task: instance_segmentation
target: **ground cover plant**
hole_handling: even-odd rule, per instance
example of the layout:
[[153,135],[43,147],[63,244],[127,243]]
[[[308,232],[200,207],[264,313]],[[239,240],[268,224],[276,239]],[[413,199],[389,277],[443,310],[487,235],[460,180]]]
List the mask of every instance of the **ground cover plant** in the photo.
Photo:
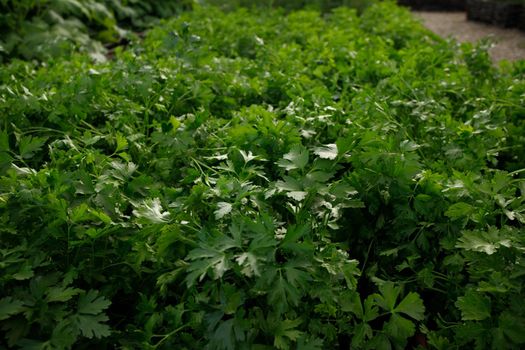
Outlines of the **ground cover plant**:
[[115,50],[115,55],[102,64],[81,53],[37,63],[14,60],[0,69],[0,347],[30,349],[414,349],[518,349],[524,347],[525,307],[523,303],[525,195],[524,164],[525,62],[494,67],[483,45],[458,44],[435,37],[392,2],[381,2],[358,14],[355,10],[341,7],[323,15],[315,11],[261,11],[241,9],[226,13],[214,7],[197,7],[151,30],[140,43]]
[[140,32],[156,23],[158,18],[173,16],[177,13],[191,7],[191,0],[168,0],[164,1],[142,0],[0,0],[0,62],[14,57],[43,60],[59,56],[63,57],[76,50],[81,50],[91,55],[93,59],[101,61],[105,60],[104,54],[107,50],[104,45],[112,46],[118,43],[126,42],[134,38],[134,32]]
[[345,5],[361,10],[376,0],[219,0],[75,0],[0,0],[0,63],[8,61],[14,58],[33,59],[43,61],[55,57],[64,58],[74,52],[81,51],[88,54],[96,61],[105,61],[107,54],[112,52],[112,47],[124,45],[135,40],[147,29],[157,24],[160,18],[169,18],[183,11],[191,9],[193,4],[218,6],[225,10],[233,10],[241,6],[246,6],[264,10],[273,7],[279,7],[289,10],[299,9],[304,7],[313,8],[325,12],[334,7]]

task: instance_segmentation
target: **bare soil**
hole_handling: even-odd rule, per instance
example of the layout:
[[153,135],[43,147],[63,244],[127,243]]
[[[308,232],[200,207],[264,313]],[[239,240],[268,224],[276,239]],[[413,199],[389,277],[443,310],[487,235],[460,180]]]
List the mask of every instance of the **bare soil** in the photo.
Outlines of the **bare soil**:
[[514,29],[505,29],[477,22],[467,21],[465,12],[437,12],[415,11],[415,15],[420,18],[425,26],[437,34],[443,37],[451,37],[456,39],[461,42],[475,42],[483,38],[489,38],[493,41],[494,45],[490,51],[491,56],[496,63],[502,60],[516,60],[525,59],[525,32]]

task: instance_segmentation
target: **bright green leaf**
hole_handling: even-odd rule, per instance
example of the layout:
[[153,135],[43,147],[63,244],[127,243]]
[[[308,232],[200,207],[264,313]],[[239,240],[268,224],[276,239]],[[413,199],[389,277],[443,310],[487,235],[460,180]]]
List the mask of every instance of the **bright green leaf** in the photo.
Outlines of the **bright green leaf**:
[[307,149],[299,144],[292,147],[289,153],[286,153],[281,160],[277,162],[278,165],[288,171],[296,169],[303,169],[308,163],[309,157],[309,153]]

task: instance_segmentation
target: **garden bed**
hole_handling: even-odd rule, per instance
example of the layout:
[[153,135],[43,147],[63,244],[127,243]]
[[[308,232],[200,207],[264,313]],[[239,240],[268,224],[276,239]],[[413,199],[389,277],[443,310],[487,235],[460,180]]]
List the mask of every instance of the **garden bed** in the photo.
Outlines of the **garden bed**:
[[14,60],[0,69],[0,334],[0,349],[273,349],[284,350],[357,349],[410,349],[423,345],[429,349],[517,349],[525,347],[523,298],[525,249],[525,179],[524,62],[494,68],[485,47],[442,40],[425,28],[407,11],[387,1],[371,5],[361,15],[343,6],[328,16],[312,9],[297,11],[237,9],[228,12],[200,5],[152,28],[139,41],[115,48],[111,61],[95,63],[89,53],[74,53],[39,62]]

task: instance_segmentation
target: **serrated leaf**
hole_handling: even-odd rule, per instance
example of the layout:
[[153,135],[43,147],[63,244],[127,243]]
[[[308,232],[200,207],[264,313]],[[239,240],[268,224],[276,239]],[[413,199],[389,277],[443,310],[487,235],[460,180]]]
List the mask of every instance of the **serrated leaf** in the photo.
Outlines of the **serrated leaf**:
[[230,213],[232,210],[232,204],[225,202],[219,202],[217,203],[218,209],[214,211],[215,218],[218,220],[222,218],[226,215]]
[[256,276],[260,276],[260,273],[258,265],[257,257],[254,253],[246,252],[241,254],[235,259],[238,264],[244,268],[240,271],[245,275],[251,278],[254,274]]
[[230,319],[225,321],[221,321],[217,328],[214,332],[211,340],[214,348],[218,349],[235,350],[234,327],[234,319]]
[[408,338],[415,334],[415,326],[413,322],[399,315],[393,314],[390,319],[384,327],[385,332],[392,338],[393,338],[399,346],[403,349],[406,345]]
[[289,176],[284,176],[282,179],[286,181],[277,181],[274,186],[279,190],[285,192],[286,196],[295,200],[300,201],[304,200],[309,192],[303,191],[303,185],[296,179]]
[[65,302],[71,299],[76,295],[80,293],[82,290],[76,288],[66,287],[52,287],[47,291],[46,300],[48,302]]
[[282,159],[277,162],[277,165],[283,168],[288,171],[296,169],[303,169],[308,163],[309,157],[309,153],[307,149],[299,144],[292,147],[290,151],[284,155]]
[[372,329],[368,323],[361,323],[357,325],[356,325],[354,329],[354,334],[352,338],[351,344],[353,348],[361,348],[361,347],[366,340],[371,338],[373,334],[373,330]]
[[125,150],[128,148],[128,143],[127,139],[122,135],[123,134],[117,133],[115,137],[116,139],[117,146],[116,147],[115,153]]
[[454,220],[459,218],[466,217],[472,213],[474,209],[475,208],[471,205],[467,203],[463,202],[459,202],[452,205],[451,205],[445,213],[446,216],[449,217]]
[[333,160],[337,158],[338,153],[338,149],[336,144],[327,144],[322,146],[314,148],[314,154],[318,155],[320,158],[325,159]]
[[13,315],[17,314],[23,311],[24,309],[24,304],[22,301],[14,299],[11,297],[6,297],[2,299],[0,299],[0,321],[3,320],[7,319]]
[[393,282],[385,282],[378,287],[382,295],[375,294],[374,297],[377,303],[377,305],[386,310],[393,312],[395,308],[396,301],[401,291],[401,287],[396,286]]
[[79,223],[85,221],[89,221],[91,217],[91,216],[89,212],[89,206],[85,203],[81,203],[80,205],[75,207],[72,209],[68,210],[69,218],[70,219],[72,223]]
[[107,224],[111,224],[112,222],[111,218],[106,214],[103,212],[98,210],[90,209],[90,214],[92,214],[94,218],[99,219],[102,223]]
[[41,137],[23,136],[19,142],[19,149],[21,157],[27,159],[32,157],[36,152],[40,150],[47,140],[47,137]]
[[111,172],[114,177],[122,181],[123,181],[131,177],[138,167],[135,163],[131,162],[126,162],[126,163],[119,161],[112,161],[110,164],[113,171]]
[[467,290],[465,296],[459,297],[455,304],[460,310],[462,315],[462,320],[467,321],[480,321],[490,317],[491,313],[491,307],[489,298],[482,295],[471,290]]
[[308,194],[307,192],[301,191],[291,191],[286,193],[286,196],[295,200],[299,202],[304,200]]
[[224,251],[237,245],[231,238],[225,236],[223,239],[225,244],[221,246],[220,242],[216,244],[221,250],[203,246],[193,249],[186,257],[192,261],[187,270],[189,272],[186,278],[186,282],[189,287],[193,286],[197,280],[202,281],[210,269],[212,270],[214,279],[220,279],[230,268],[229,262]]
[[364,314],[362,320],[366,322],[369,322],[379,317],[379,311],[378,307],[377,307],[374,299],[375,295],[370,295],[370,296],[366,298],[363,305],[364,305]]
[[500,247],[511,247],[513,242],[507,237],[500,237],[499,230],[492,228],[487,231],[464,231],[462,235],[459,239],[456,245],[457,248],[461,248],[472,251],[481,252],[490,255],[494,254]]
[[87,293],[83,294],[79,297],[78,304],[78,314],[84,314],[95,315],[99,314],[109,306],[112,303],[103,296],[98,297],[99,292],[95,290],[89,290]]
[[275,336],[274,341],[274,346],[279,349],[289,349],[289,341],[295,341],[304,334],[295,328],[299,326],[303,321],[299,318],[294,320],[290,320],[284,319],[286,320],[281,321],[274,332]]
[[54,347],[67,349],[71,348],[77,339],[80,334],[80,329],[78,329],[78,325],[74,323],[74,316],[61,320],[54,326],[52,334],[51,341]]
[[395,311],[397,313],[402,313],[411,317],[416,320],[422,320],[424,317],[425,308],[422,300],[417,293],[411,292],[396,306]]
[[350,312],[354,314],[358,319],[363,319],[364,312],[360,297],[358,292],[353,291],[351,292],[345,292],[342,299],[341,298],[339,302],[342,311],[346,312]]
[[288,309],[290,305],[297,305],[301,295],[300,289],[292,285],[287,279],[283,270],[281,269],[273,268],[269,268],[261,273],[261,276],[258,281],[258,284],[262,286],[258,287],[263,290],[268,290],[268,301],[279,314],[284,313]]
[[414,142],[409,140],[405,140],[400,143],[400,148],[401,152],[411,152],[416,150],[421,147],[420,146]]
[[253,160],[258,158],[256,155],[255,157],[251,151],[250,150],[247,154],[245,151],[241,150],[239,150],[240,153],[243,158],[244,162],[247,163]]
[[158,198],[144,200],[142,203],[136,205],[133,211],[133,215],[142,220],[150,223],[154,223],[159,224],[168,222],[170,217],[170,213],[165,210],[164,212],[159,198]]
[[310,230],[310,225],[308,224],[304,224],[304,223],[300,225],[291,225],[287,230],[284,238],[282,242],[283,245],[290,243],[296,242],[301,238],[306,235],[309,234]]
[[324,183],[328,181],[332,176],[333,178],[334,173],[330,172],[320,171],[311,171],[306,175],[306,179],[313,182]]
[[108,317],[105,315],[75,315],[74,318],[76,324],[83,336],[90,338],[101,338],[109,336],[111,334],[110,327],[102,322],[108,321]]
[[275,186],[278,190],[283,191],[299,191],[303,190],[303,187],[301,182],[294,178],[289,176],[283,176],[283,181],[276,181]]
[[24,264],[20,270],[17,273],[13,274],[13,278],[17,280],[26,280],[31,278],[34,276],[34,272],[32,266],[28,264]]

